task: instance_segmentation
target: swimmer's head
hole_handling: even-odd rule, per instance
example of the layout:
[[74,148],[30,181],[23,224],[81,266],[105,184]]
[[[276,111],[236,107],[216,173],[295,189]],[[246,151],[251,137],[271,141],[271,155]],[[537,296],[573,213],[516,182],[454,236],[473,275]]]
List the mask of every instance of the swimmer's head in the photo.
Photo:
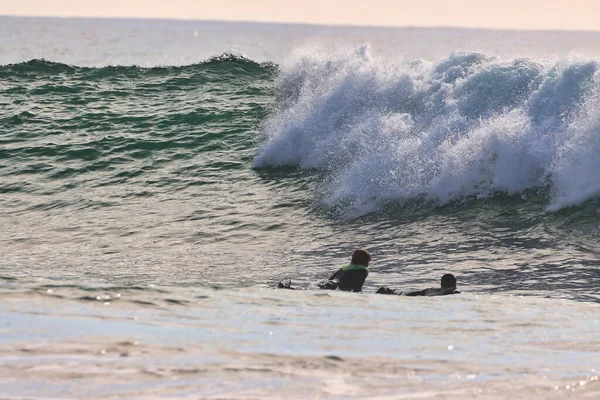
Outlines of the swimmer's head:
[[366,250],[362,249],[358,249],[354,251],[352,255],[351,262],[353,264],[364,265],[362,266],[368,267],[369,264],[371,260],[371,254]]
[[441,287],[444,288],[456,288],[456,286],[457,282],[455,276],[452,274],[444,274],[441,279]]

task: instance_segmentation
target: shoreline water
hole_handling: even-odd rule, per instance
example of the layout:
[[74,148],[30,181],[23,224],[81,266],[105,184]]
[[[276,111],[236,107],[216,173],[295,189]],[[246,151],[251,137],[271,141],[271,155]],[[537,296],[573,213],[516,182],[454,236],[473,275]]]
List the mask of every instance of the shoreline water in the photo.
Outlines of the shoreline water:
[[273,289],[187,289],[155,288],[128,290],[92,297],[80,296],[82,290],[66,287],[32,293],[18,291],[11,293],[3,290],[0,376],[0,395],[12,398],[41,396],[48,399],[69,397],[90,398],[161,398],[169,396],[203,398],[300,398],[326,396],[330,398],[447,398],[458,394],[466,398],[506,398],[507,394],[532,398],[563,398],[567,393],[591,399],[600,392],[597,331],[598,304],[500,295],[487,296],[464,294],[443,298],[418,298],[316,291],[293,292]]

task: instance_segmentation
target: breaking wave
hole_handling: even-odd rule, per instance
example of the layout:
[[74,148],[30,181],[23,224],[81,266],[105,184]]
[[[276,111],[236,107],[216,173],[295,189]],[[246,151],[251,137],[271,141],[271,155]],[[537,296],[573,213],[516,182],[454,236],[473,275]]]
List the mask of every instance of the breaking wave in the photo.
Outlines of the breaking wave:
[[254,161],[254,168],[289,166],[320,170],[325,176],[324,203],[332,207],[342,205],[346,212],[360,215],[380,209],[385,203],[419,199],[442,204],[457,200],[489,197],[499,193],[516,194],[534,190],[546,198],[548,211],[579,204],[600,195],[600,122],[598,61],[591,59],[532,60],[523,58],[506,60],[477,53],[458,53],[436,63],[417,60],[397,62],[372,56],[368,46],[336,53],[297,52],[281,66],[276,85],[278,104],[263,126],[264,137]]

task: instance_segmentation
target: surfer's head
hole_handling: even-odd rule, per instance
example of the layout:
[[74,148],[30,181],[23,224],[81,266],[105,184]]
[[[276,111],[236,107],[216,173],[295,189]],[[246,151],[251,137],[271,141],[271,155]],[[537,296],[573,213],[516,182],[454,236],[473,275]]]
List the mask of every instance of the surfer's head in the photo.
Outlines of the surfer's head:
[[441,287],[444,288],[456,288],[456,286],[457,282],[455,276],[452,274],[444,274],[441,279]]
[[371,260],[371,254],[366,250],[362,249],[358,249],[354,251],[352,255],[351,262],[353,264],[364,265],[362,266],[368,267],[369,264]]

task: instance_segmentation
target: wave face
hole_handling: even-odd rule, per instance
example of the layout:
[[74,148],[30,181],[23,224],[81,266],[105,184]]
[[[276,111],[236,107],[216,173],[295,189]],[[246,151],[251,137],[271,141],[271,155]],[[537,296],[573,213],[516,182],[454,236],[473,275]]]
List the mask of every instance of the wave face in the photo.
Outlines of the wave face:
[[283,67],[277,82],[278,108],[264,124],[264,141],[254,160],[255,168],[290,166],[323,171],[325,178],[323,201],[329,206],[339,206],[347,213],[361,215],[379,209],[387,203],[418,199],[442,204],[472,198],[485,198],[499,194],[525,194],[532,190],[546,199],[548,211],[579,204],[600,195],[600,123],[598,63],[593,59],[540,61],[529,59],[501,59],[476,53],[456,53],[435,64],[423,61],[397,62],[373,57],[367,45],[356,50],[335,54],[296,53]]
[[[223,254],[219,244],[225,241],[241,242],[256,235],[253,216],[261,213],[249,208],[248,203],[262,205],[261,191],[247,188],[259,186],[260,180],[250,166],[255,152],[260,122],[267,114],[273,102],[273,80],[278,68],[272,63],[261,64],[236,55],[224,54],[193,65],[174,67],[109,66],[98,68],[81,67],[38,59],[0,67],[0,237],[2,252],[0,271],[9,276],[75,277],[84,281],[95,276],[113,282],[129,281],[146,284],[149,271],[154,271],[158,281],[181,285],[190,279],[209,279],[222,282],[233,282],[237,276],[229,270],[237,256],[223,256],[217,262],[212,254]],[[248,251],[248,244],[239,247],[241,254]],[[197,265],[211,266],[198,272]],[[240,216],[238,209],[251,211]]]
[[149,183],[157,180],[153,173],[167,174],[161,184],[175,183],[182,173],[168,175],[169,171],[158,166],[183,169],[193,177],[188,164],[196,153],[206,152],[200,167],[206,167],[210,160],[218,163],[224,160],[217,152],[232,149],[251,152],[247,157],[252,157],[256,140],[247,133],[259,119],[264,117],[272,97],[272,81],[278,67],[270,63],[260,64],[243,57],[226,53],[196,64],[186,66],[145,68],[136,66],[79,67],[40,59],[0,66],[0,98],[6,99],[0,118],[0,175],[0,192],[63,193],[65,183],[69,188],[129,182],[136,177],[144,177]]

